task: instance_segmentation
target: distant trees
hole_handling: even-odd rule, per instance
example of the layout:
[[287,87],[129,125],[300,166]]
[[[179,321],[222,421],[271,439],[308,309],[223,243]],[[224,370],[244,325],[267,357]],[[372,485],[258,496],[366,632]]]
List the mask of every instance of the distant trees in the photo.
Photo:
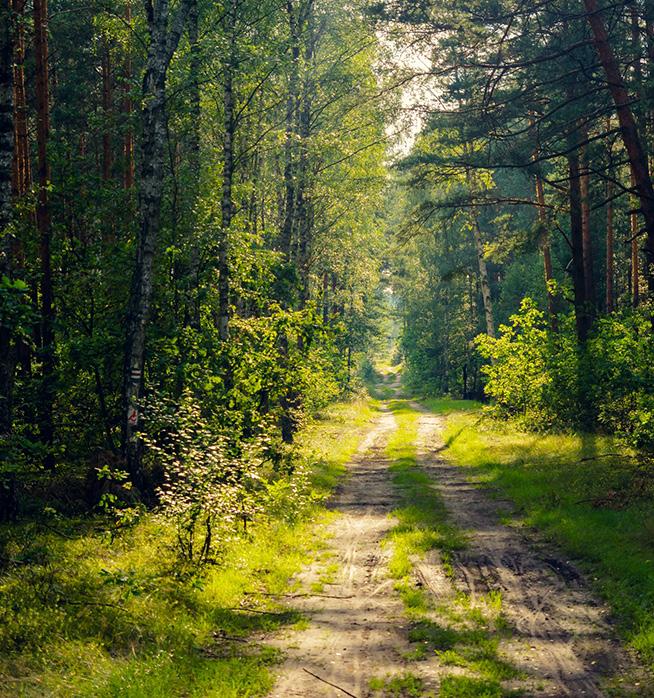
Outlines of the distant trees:
[[[476,359],[463,348],[478,332],[489,332],[484,276],[490,278],[490,295],[499,323],[505,323],[526,294],[536,299],[548,315],[551,335],[568,333],[567,308],[572,308],[579,358],[577,382],[592,363],[584,363],[584,347],[597,333],[603,313],[623,313],[635,306],[647,315],[653,299],[651,264],[651,209],[654,202],[649,157],[652,146],[652,20],[650,4],[638,0],[610,5],[592,0],[557,0],[536,6],[505,0],[499,3],[420,3],[379,3],[374,11],[398,36],[411,37],[418,52],[432,59],[430,70],[419,78],[436,96],[419,139],[403,166],[414,192],[406,212],[412,222],[404,229],[436,256],[420,260],[449,290],[447,304],[436,294],[434,314],[448,313],[448,336],[455,325],[462,334],[458,344],[442,346],[442,338],[425,322],[405,332],[405,350],[417,373],[452,388],[451,374],[446,380],[439,365],[425,363],[425,346],[449,353],[444,364],[457,367],[456,392],[464,392],[462,356],[470,357],[465,367],[468,376]],[[488,271],[473,263],[474,245],[466,243],[460,219],[460,207],[481,212],[481,250]],[[407,282],[403,289],[405,318],[414,317],[416,299]],[[584,403],[591,404],[592,376],[588,385],[566,388]],[[460,183],[471,170],[484,178],[485,187],[465,187]],[[471,274],[474,280],[473,315],[464,311],[470,303],[462,289]],[[455,233],[455,247],[442,241]]]

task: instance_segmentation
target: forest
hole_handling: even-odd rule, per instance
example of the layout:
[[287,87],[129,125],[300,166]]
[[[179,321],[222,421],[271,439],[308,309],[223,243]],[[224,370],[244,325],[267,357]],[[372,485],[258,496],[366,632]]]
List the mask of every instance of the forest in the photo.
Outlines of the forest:
[[419,697],[654,696],[654,98],[654,2],[648,0],[154,0],[0,0],[0,696]]

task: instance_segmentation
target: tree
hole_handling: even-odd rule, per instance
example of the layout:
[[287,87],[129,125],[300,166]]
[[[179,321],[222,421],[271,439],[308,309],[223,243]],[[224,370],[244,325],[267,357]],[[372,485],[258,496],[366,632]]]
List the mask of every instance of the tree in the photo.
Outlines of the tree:
[[136,256],[127,321],[127,341],[124,376],[124,402],[123,441],[129,471],[135,485],[142,486],[141,458],[141,446],[137,431],[140,410],[139,403],[142,394],[146,341],[146,331],[153,285],[153,267],[157,237],[159,232],[164,180],[164,158],[166,139],[166,78],[169,66],[180,40],[191,5],[191,0],[183,0],[175,12],[171,13],[168,0],[163,0],[153,4],[146,0],[145,10],[148,27],[149,42],[143,82],[141,119],[142,133],[139,196],[139,213],[140,223],[136,249]]

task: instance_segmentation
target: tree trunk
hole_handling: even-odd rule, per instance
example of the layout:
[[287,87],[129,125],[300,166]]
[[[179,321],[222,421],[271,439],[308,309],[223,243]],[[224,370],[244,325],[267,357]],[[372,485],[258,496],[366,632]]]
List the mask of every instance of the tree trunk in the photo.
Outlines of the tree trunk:
[[13,76],[14,98],[14,139],[15,143],[13,165],[13,194],[17,199],[27,194],[31,185],[31,167],[29,149],[24,65],[25,61],[25,32],[23,18],[25,0],[14,0],[13,5],[14,16],[16,23],[14,49],[14,71]]
[[548,307],[551,328],[554,332],[558,332],[558,321],[556,311],[555,298],[551,286],[554,280],[549,235],[546,228],[547,224],[547,218],[544,193],[542,180],[537,174],[536,179],[536,194],[539,220],[543,229],[542,237],[540,244],[543,256],[544,272],[547,293]]
[[34,27],[34,44],[36,79],[37,141],[38,165],[37,179],[38,191],[36,213],[37,228],[39,233],[39,244],[41,268],[41,342],[42,380],[40,402],[40,429],[41,439],[47,450],[45,466],[50,469],[54,468],[55,460],[53,449],[54,441],[53,406],[55,388],[54,384],[55,376],[54,300],[51,261],[51,244],[52,234],[48,190],[50,179],[50,169],[47,149],[48,145],[50,124],[49,109],[48,39],[47,34],[48,9],[47,0],[34,0],[33,5]]
[[580,180],[579,154],[577,150],[571,150],[568,156],[569,179],[570,225],[572,253],[571,271],[573,282],[575,315],[577,338],[580,345],[585,344],[591,327],[591,321],[586,294],[587,287],[584,276],[583,243],[582,198]]
[[294,226],[296,213],[295,169],[297,122],[299,106],[299,62],[300,52],[298,23],[293,0],[288,0],[286,8],[288,16],[291,58],[287,104],[286,109],[286,137],[284,153],[285,160],[284,175],[285,197],[283,221],[280,238],[280,249],[286,259],[290,262]]
[[110,124],[112,107],[111,61],[109,40],[104,36],[102,44],[102,58],[101,62],[102,84],[103,129],[102,138],[103,150],[102,173],[102,178],[105,182],[111,180],[112,162],[111,135],[111,128]]
[[[192,0],[188,16],[188,35],[190,47],[189,76],[190,89],[189,94],[191,125],[189,132],[189,170],[191,182],[190,187],[190,212],[191,214],[199,195],[201,168],[201,105],[200,78],[201,60],[199,38],[199,13],[197,0]],[[200,326],[200,307],[198,296],[200,261],[200,252],[198,242],[194,235],[191,244],[186,296],[185,323],[197,330]]]
[[[10,228],[12,217],[12,173],[14,157],[14,112],[13,63],[14,59],[12,10],[8,0],[1,0],[0,5],[0,284],[3,277],[11,278],[12,269],[12,236]],[[14,365],[12,347],[12,328],[4,322],[5,316],[0,314],[0,438],[9,434],[12,430],[12,403],[14,372]]]
[[136,257],[128,311],[123,399],[124,405],[123,446],[129,472],[134,485],[141,488],[144,484],[141,462],[142,445],[138,436],[145,356],[146,334],[153,284],[153,265],[160,224],[160,215],[164,182],[164,159],[166,140],[165,88],[167,71],[179,41],[190,7],[190,0],[183,0],[173,20],[169,22],[169,0],[160,0],[154,6],[145,0],[145,7],[148,23],[149,43],[142,89],[142,139],[140,169],[139,206],[140,224],[137,243]]
[[305,306],[310,296],[310,261],[312,240],[313,214],[309,191],[309,139],[311,131],[311,111],[315,89],[314,81],[316,38],[313,11],[313,0],[309,0],[303,14],[305,21],[302,32],[306,41],[304,55],[304,76],[300,111],[299,116],[299,157],[297,185],[298,253],[298,263],[300,278],[300,297],[301,307]]
[[[123,113],[125,121],[125,133],[123,143],[123,185],[125,189],[132,189],[134,182],[134,144],[132,124],[132,100],[130,95],[132,74],[131,37],[128,36],[124,68],[124,84]],[[131,0],[127,0],[125,11],[125,21],[129,29],[132,25],[131,18]]]
[[[632,293],[632,303],[633,307],[638,307],[640,300],[640,292],[639,287],[640,283],[639,264],[639,250],[638,246],[639,228],[638,214],[636,209],[637,203],[631,196],[630,198],[632,209],[630,215],[630,257],[631,263],[630,268],[631,274],[630,285]],[[632,187],[635,187],[633,174],[631,180]]]
[[233,211],[232,192],[234,169],[234,150],[235,116],[233,82],[237,59],[236,52],[236,36],[237,0],[230,0],[230,7],[226,18],[228,22],[228,31],[230,39],[228,56],[224,69],[225,82],[224,87],[224,123],[223,156],[222,194],[221,209],[222,213],[221,230],[218,248],[218,261],[219,279],[218,284],[219,306],[219,336],[222,341],[226,341],[229,337],[230,299],[229,236]]
[[607,197],[606,220],[606,280],[605,284],[606,288],[606,313],[612,313],[614,309],[614,287],[613,283],[614,279],[614,209],[612,199],[614,191],[613,183],[610,180],[607,184]]
[[[588,162],[587,149],[584,145],[580,150],[580,164],[581,168],[580,179],[583,255],[585,290],[586,300],[589,308],[589,312],[594,308],[595,302],[595,294],[593,274],[593,261],[592,240],[590,220],[590,204]],[[587,130],[585,128],[581,131],[584,142],[588,137]]]
[[654,190],[650,176],[646,151],[637,124],[630,106],[630,99],[614,53],[610,44],[607,31],[596,0],[584,0],[587,17],[593,35],[595,47],[606,76],[609,90],[615,105],[623,141],[627,152],[645,222],[647,235],[644,250],[645,257],[644,274],[647,281],[649,299],[654,299]]
[[472,226],[478,263],[479,277],[481,291],[485,315],[486,329],[488,336],[495,337],[495,331],[492,300],[486,262],[484,255],[484,251],[482,237],[477,215],[473,212],[473,217]]

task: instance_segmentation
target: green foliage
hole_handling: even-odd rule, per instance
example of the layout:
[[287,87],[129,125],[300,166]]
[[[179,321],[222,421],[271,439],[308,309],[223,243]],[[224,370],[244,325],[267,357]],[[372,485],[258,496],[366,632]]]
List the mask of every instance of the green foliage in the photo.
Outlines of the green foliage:
[[617,435],[632,447],[650,452],[654,449],[654,374],[653,370],[654,348],[650,320],[644,311],[627,311],[598,319],[587,343],[581,348],[576,340],[572,317],[560,317],[558,332],[552,332],[544,315],[531,299],[525,298],[517,315],[513,315],[509,325],[500,326],[500,335],[497,339],[482,335],[476,341],[481,355],[490,362],[483,367],[487,380],[485,391],[493,401],[493,411],[498,415],[517,419],[522,426],[533,430],[562,429],[589,429],[595,421],[604,431]]
[[496,339],[485,335],[479,335],[475,340],[481,356],[490,361],[481,368],[487,378],[485,391],[493,400],[497,412],[505,416],[516,417],[536,428],[548,428],[561,417],[559,400],[552,399],[552,372],[556,368],[551,364],[560,357],[559,348],[555,346],[548,332],[545,314],[539,310],[531,299],[524,299],[521,304],[520,311],[510,318],[510,324],[499,326],[500,337]]

